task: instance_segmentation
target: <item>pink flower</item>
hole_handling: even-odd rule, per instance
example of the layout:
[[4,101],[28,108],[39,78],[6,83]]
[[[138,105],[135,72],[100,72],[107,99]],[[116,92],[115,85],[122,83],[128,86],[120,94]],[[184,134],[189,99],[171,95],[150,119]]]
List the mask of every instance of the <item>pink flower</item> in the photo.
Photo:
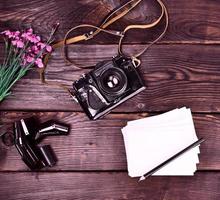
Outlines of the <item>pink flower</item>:
[[38,54],[40,53],[40,49],[35,45],[31,47],[31,52],[37,55]]
[[23,48],[24,46],[24,42],[20,40],[12,40],[12,45],[17,47],[18,48]]
[[11,31],[7,30],[0,33],[4,35],[6,36],[9,36],[11,33]]
[[51,51],[52,53],[52,47],[51,46],[41,42],[39,42],[38,41],[37,46],[40,47],[40,50],[44,50],[42,49],[46,48],[46,51],[50,53]]
[[20,36],[23,38],[27,40],[29,40],[32,34],[32,32],[27,32],[29,31],[25,32]]
[[41,42],[39,42],[38,41],[37,46],[39,46],[41,50],[45,48],[46,46],[47,45]]
[[33,43],[35,44],[39,42],[40,42],[41,38],[39,36],[33,35],[28,35],[27,40],[28,40]]
[[9,38],[12,38],[13,36],[13,32],[12,32],[8,30],[7,30],[3,32],[2,33],[2,34]]
[[30,27],[27,31],[27,33],[32,34],[33,34],[33,29],[31,28]]
[[29,63],[33,62],[35,58],[30,56],[27,56],[26,61]]
[[20,31],[17,31],[12,34],[15,36],[15,37],[20,35]]
[[12,32],[8,30],[5,31],[1,33],[3,34],[9,38],[11,38],[16,39],[14,38],[18,39],[20,35],[20,31]]
[[48,53],[52,52],[52,47],[49,45],[47,45],[46,48],[47,52],[50,52]]
[[27,33],[23,33],[21,36],[22,38],[27,39],[29,36],[29,34]]
[[35,44],[39,42],[40,42],[41,39],[40,36],[38,36],[34,34],[33,33],[33,29],[29,28],[31,29],[29,29],[21,35],[21,37]]
[[19,48],[23,48],[24,47],[24,43],[20,40],[18,40],[17,43],[17,47]]
[[16,46],[17,45],[17,41],[15,40],[13,40],[12,43],[13,46]]
[[37,58],[35,62],[35,64],[38,66],[36,67],[43,68],[44,66],[43,62],[41,58]]
[[[45,55],[46,54],[52,52],[52,46],[51,46],[45,42],[45,43],[41,41],[41,37],[35,34],[34,33],[32,28],[30,28],[25,31],[21,32],[19,31],[15,31],[13,32],[9,30],[5,30],[5,31],[0,34],[2,34],[7,38],[8,38],[11,43],[17,51],[15,51],[19,53],[21,52],[22,53],[21,58],[21,65],[25,67],[25,66],[35,64],[37,67],[42,68],[44,67],[43,59]],[[18,49],[23,49],[23,51],[22,51]]]

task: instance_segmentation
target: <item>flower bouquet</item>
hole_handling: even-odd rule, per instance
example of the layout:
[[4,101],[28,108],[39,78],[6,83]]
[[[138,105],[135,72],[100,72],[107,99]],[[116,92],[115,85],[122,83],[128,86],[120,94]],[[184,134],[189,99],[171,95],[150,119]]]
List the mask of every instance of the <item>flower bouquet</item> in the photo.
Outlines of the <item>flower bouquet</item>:
[[51,44],[53,40],[53,36],[58,26],[58,24],[53,28],[48,40],[45,42],[43,42],[40,36],[33,33],[33,29],[29,29],[21,32],[19,31],[11,31],[7,30],[1,33],[5,41],[5,57],[3,62],[0,66],[0,102],[4,100],[7,96],[11,94],[10,90],[17,82],[19,80],[31,69],[35,67],[40,68],[44,67],[43,59],[46,54],[51,52],[52,50]]

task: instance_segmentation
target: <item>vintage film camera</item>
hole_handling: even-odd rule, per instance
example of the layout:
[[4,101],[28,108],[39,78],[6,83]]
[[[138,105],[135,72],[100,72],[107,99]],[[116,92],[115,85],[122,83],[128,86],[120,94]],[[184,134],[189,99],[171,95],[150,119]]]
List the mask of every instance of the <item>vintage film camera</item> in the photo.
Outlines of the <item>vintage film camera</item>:
[[85,74],[77,81],[73,83],[73,87],[75,91],[75,96],[78,102],[79,102],[83,109],[90,119],[95,120],[107,114],[113,109],[120,104],[136,95],[142,91],[146,88],[141,78],[136,66],[135,62],[130,58],[122,56],[118,56],[109,61],[105,61],[98,63],[92,71],[87,74]]

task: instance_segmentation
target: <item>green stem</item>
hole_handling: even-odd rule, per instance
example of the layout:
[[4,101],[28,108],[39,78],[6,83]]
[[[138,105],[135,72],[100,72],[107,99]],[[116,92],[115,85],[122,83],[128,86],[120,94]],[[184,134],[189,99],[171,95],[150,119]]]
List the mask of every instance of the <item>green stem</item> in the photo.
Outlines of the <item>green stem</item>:
[[2,67],[6,65],[6,61],[8,53],[8,49],[9,51],[8,46],[9,48],[8,39],[7,41],[4,37],[5,45],[5,56],[4,61]]
[[10,90],[18,80],[19,80],[25,75],[28,70],[28,69],[21,68],[17,76],[14,80],[7,88],[1,95],[0,98],[0,102],[11,93],[9,93]]
[[5,63],[4,63],[3,67],[7,67],[8,65],[9,57],[11,57],[12,50],[12,46],[11,43],[7,54]]
[[[13,80],[15,76],[16,78],[16,73],[18,73],[19,68],[19,64],[18,64],[16,65],[15,65],[11,67],[10,66],[10,70],[7,71],[4,76],[5,76],[3,80],[2,79],[0,86],[1,84],[1,91],[4,91]],[[9,73],[7,72],[9,71]]]

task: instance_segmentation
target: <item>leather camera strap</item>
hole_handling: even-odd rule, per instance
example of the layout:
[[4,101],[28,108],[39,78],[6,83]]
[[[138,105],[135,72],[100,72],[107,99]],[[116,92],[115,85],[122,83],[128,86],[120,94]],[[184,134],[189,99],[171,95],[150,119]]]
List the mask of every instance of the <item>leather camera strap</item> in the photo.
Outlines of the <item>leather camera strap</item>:
[[[159,4],[161,8],[161,13],[157,20],[149,24],[137,24],[127,26],[123,31],[108,30],[107,27],[120,19],[126,15],[144,0],[131,0],[112,12],[104,19],[100,26],[96,26],[88,24],[79,25],[70,29],[65,35],[64,39],[52,45],[53,49],[63,47],[64,58],[68,63],[74,64],[68,57],[67,53],[67,49],[69,44],[74,44],[81,41],[86,41],[91,39],[101,32],[103,32],[119,37],[118,54],[121,55],[125,55],[131,57],[136,64],[139,66],[141,62],[138,58],[144,53],[154,44],[160,40],[165,34],[168,28],[169,20],[167,8],[161,0],[156,0]],[[129,30],[136,29],[148,29],[152,28],[156,26],[161,22],[164,17],[166,21],[165,27],[163,31],[160,36],[147,45],[143,50],[135,55],[129,56],[131,55],[126,55],[123,51],[122,46],[124,38],[126,34]],[[42,83],[55,86],[60,87],[64,89],[73,96],[71,91],[65,85],[50,81],[50,82],[46,81],[45,76],[45,72],[47,64],[51,55],[52,54],[46,54],[44,61],[45,67],[40,70],[40,76]],[[80,28],[92,28],[94,31],[80,35],[68,39],[69,34]],[[83,69],[94,68],[90,66],[86,67],[79,67],[75,65],[78,69]]]

